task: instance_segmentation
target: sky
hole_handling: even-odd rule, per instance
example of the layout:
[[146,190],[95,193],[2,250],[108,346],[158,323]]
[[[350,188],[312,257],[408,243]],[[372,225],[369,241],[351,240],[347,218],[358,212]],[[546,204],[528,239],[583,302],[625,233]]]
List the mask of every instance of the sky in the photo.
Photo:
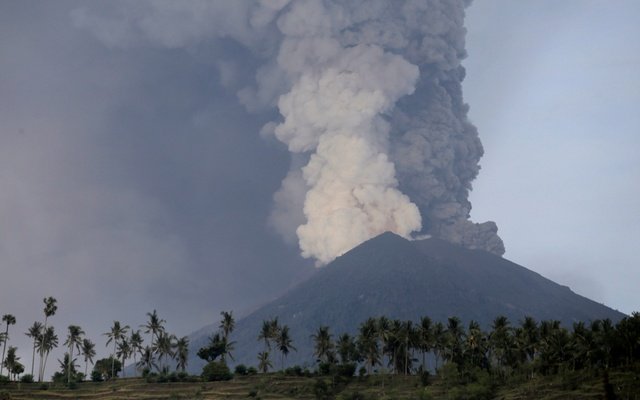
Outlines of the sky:
[[[11,344],[19,346],[23,364],[30,365],[29,340],[22,335],[35,320],[42,320],[42,297],[56,296],[59,310],[51,320],[63,340],[66,325],[80,324],[105,356],[104,337],[114,319],[135,327],[145,322],[146,313],[156,308],[172,333],[182,336],[216,320],[222,309],[243,315],[311,274],[314,262],[300,258],[297,245],[283,241],[268,222],[274,196],[294,160],[283,144],[259,132],[264,124],[278,117],[274,109],[249,112],[238,100],[239,79],[260,62],[227,40],[172,46],[161,26],[158,34],[167,46],[111,41],[97,21],[79,17],[83,2],[0,1],[0,314],[12,313],[19,322],[10,328]],[[634,249],[640,238],[640,156],[640,114],[633,109],[640,101],[638,2],[540,1],[521,2],[482,0],[467,8],[467,73],[463,88],[471,121],[477,126],[485,151],[471,197],[473,220],[495,220],[506,248],[505,257],[569,287],[578,293],[627,313],[640,309],[640,257]],[[247,62],[228,64],[219,55],[234,55]],[[64,351],[57,349],[48,365],[52,371]],[[218,25],[227,19],[212,15]]]

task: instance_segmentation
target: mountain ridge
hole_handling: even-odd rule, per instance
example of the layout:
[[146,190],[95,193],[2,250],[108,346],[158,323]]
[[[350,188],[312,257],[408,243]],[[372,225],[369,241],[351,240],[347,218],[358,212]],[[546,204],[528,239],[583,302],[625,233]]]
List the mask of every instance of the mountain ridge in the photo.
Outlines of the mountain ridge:
[[[390,318],[415,321],[422,316],[428,316],[435,321],[445,321],[448,317],[457,316],[466,324],[473,319],[486,328],[496,316],[505,315],[515,325],[527,315],[539,319],[556,319],[569,328],[573,322],[602,318],[620,319],[625,315],[573,292],[566,286],[560,285],[531,270],[496,255],[480,250],[469,250],[435,238],[410,241],[388,231],[363,243],[338,258],[273,301],[266,304],[238,321],[230,339],[236,342],[234,362],[255,365],[257,352],[264,350],[257,338],[263,320],[278,317],[280,323],[289,326],[297,351],[289,355],[289,364],[313,363],[311,335],[320,325],[328,325],[335,337],[344,332],[355,333],[359,324],[367,318],[384,315]],[[192,336],[192,354],[207,343],[207,335]],[[192,356],[190,369],[197,373],[204,363]]]

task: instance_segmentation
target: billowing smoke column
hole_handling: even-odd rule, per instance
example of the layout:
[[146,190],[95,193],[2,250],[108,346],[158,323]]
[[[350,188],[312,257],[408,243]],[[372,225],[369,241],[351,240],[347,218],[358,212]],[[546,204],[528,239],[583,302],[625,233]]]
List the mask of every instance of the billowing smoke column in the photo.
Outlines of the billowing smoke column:
[[286,231],[287,226],[276,222],[306,193],[303,200],[304,217],[296,231],[302,253],[325,263],[367,239],[388,230],[406,237],[417,230],[469,247],[504,254],[504,248],[494,223],[475,224],[469,221],[470,206],[468,193],[479,169],[478,163],[483,151],[476,130],[467,120],[467,106],[462,102],[461,83],[465,73],[459,62],[464,56],[464,1],[327,2],[296,2],[279,18],[278,25],[284,37],[277,60],[280,67],[291,77],[292,88],[277,101],[285,121],[274,128],[276,137],[288,145],[291,152],[308,152],[312,155],[300,175],[297,167],[289,174],[276,198],[275,225]]
[[319,265],[325,264],[364,241],[388,230],[408,238],[416,234],[427,234],[472,248],[485,250],[502,255],[504,247],[494,222],[475,224],[469,220],[471,205],[468,199],[471,183],[478,173],[483,150],[476,129],[468,120],[461,89],[464,71],[460,63],[465,56],[464,10],[469,1],[457,0],[278,0],[238,1],[230,2],[136,2],[135,8],[115,14],[126,15],[126,23],[96,16],[83,8],[75,13],[76,23],[91,29],[109,45],[117,44],[127,38],[128,44],[146,41],[168,47],[190,46],[201,37],[230,37],[253,51],[263,63],[255,73],[255,85],[238,90],[238,98],[250,110],[276,106],[283,119],[266,124],[262,135],[273,135],[287,146],[292,155],[291,169],[275,196],[270,223],[284,238],[297,240],[303,256],[315,258]]

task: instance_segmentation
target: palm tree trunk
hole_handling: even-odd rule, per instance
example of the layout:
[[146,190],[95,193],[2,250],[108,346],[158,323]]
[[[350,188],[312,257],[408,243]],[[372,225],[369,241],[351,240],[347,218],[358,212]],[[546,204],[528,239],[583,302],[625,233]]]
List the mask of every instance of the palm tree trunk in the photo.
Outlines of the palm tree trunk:
[[85,381],[87,377],[88,367],[88,360],[89,359],[85,358]]
[[114,338],[114,347],[112,355],[112,373],[111,377],[112,379],[115,378],[115,372],[114,374],[115,369],[114,364],[115,366],[115,359],[116,347],[117,339]]
[[73,347],[74,346],[70,345],[69,356],[69,360],[67,368],[68,372],[67,381],[68,385],[70,382],[71,368],[73,357],[72,358],[73,352]]
[[45,364],[43,359],[44,357],[45,350],[44,349],[46,344],[45,342],[46,336],[45,336],[47,328],[48,317],[49,316],[45,315],[44,328],[43,326],[42,335],[42,341],[40,351],[39,372],[38,382],[42,382],[43,377],[44,373],[43,369],[44,369],[43,365]]
[[[0,363],[0,376],[2,373],[4,365],[4,361],[6,346],[8,339],[8,321],[7,324],[5,335],[4,339],[5,338],[3,346],[2,360],[1,358]],[[9,370],[9,374],[10,376],[10,372]]]
[[33,377],[34,370],[35,356],[36,344],[36,340],[34,339],[32,355],[32,361],[31,376]]

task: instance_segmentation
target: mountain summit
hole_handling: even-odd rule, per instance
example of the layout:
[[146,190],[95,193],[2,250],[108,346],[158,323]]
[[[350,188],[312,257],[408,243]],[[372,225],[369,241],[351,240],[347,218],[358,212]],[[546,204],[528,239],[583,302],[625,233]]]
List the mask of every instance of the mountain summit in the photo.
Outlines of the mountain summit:
[[[560,285],[528,269],[488,252],[468,249],[434,238],[411,241],[387,232],[360,245],[335,260],[279,298],[260,308],[238,322],[230,339],[236,341],[234,356],[237,363],[256,364],[256,356],[263,346],[257,339],[263,320],[278,317],[279,322],[289,326],[297,352],[289,353],[289,364],[313,361],[313,348],[310,336],[320,325],[328,325],[334,337],[344,332],[355,333],[360,323],[369,317],[386,316],[393,319],[418,321],[421,316],[428,316],[435,321],[445,322],[448,317],[457,315],[465,324],[474,319],[487,329],[495,317],[503,314],[515,325],[526,316],[531,316],[538,320],[557,319],[569,328],[573,322],[607,318],[617,321],[625,315],[573,292],[568,287]],[[201,330],[192,336],[192,355],[208,340]],[[195,372],[204,364],[195,358],[189,362]]]

